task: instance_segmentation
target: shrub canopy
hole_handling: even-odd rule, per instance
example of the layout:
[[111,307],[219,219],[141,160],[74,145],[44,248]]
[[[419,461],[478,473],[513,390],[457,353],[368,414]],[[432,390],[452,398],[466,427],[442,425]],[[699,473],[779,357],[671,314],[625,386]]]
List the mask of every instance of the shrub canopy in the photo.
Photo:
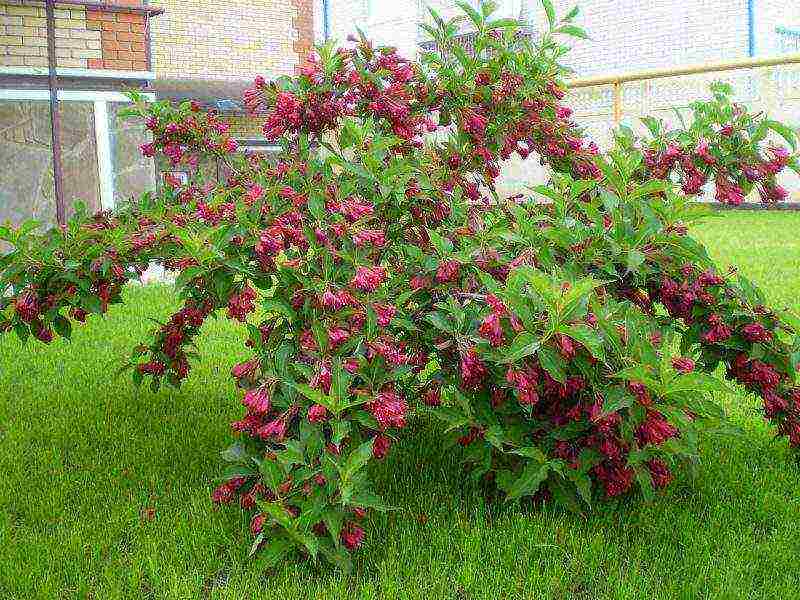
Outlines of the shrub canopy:
[[[73,325],[122,301],[122,287],[155,261],[176,272],[183,307],[134,350],[126,364],[137,383],[180,385],[196,357],[194,341],[206,320],[217,313],[245,323],[251,358],[232,369],[244,405],[242,419],[231,424],[237,440],[222,456],[230,463],[212,499],[252,511],[253,552],[268,564],[294,552],[325,558],[344,568],[364,537],[363,521],[372,510],[386,510],[367,477],[370,460],[383,460],[415,412],[429,412],[443,421],[442,441],[461,445],[473,477],[487,479],[510,498],[550,498],[581,511],[600,499],[641,491],[647,498],[670,483],[673,469],[696,458],[698,435],[724,425],[725,415],[711,393],[728,385],[712,374],[721,364],[728,378],[763,398],[764,414],[794,446],[800,446],[800,389],[797,384],[800,319],[788,312],[768,309],[758,288],[734,272],[720,273],[686,227],[705,214],[695,197],[711,186],[720,202],[737,205],[752,191],[769,203],[786,198],[775,177],[785,166],[797,170],[797,157],[767,136],[780,135],[795,150],[795,132],[732,102],[729,88],[715,84],[712,99],[693,104],[691,122],[674,129],[656,119],[644,119],[645,136],[621,127],[609,152],[599,152],[564,107],[563,36],[585,35],[572,23],[576,10],[560,20],[545,1],[550,31],[535,42],[519,37],[517,21],[493,18],[488,2],[478,11],[463,7],[476,32],[473,56],[453,42],[459,23],[438,18],[429,29],[440,50],[413,63],[360,37],[350,49],[319,48],[294,78],[258,79],[244,97],[251,112],[265,117],[264,136],[284,148],[276,164],[256,155],[239,155],[223,120],[195,104],[139,103],[134,111],[154,134],[143,154],[163,153],[176,167],[212,157],[226,162],[232,174],[227,181],[204,180],[199,172],[186,185],[169,179],[163,190],[131,201],[113,212],[75,216],[66,228],[40,232],[34,223],[0,229],[12,251],[0,260],[0,330],[49,343],[58,335],[69,339]],[[512,198],[500,198],[494,188],[503,162],[513,155],[536,155],[552,171],[549,183]]]

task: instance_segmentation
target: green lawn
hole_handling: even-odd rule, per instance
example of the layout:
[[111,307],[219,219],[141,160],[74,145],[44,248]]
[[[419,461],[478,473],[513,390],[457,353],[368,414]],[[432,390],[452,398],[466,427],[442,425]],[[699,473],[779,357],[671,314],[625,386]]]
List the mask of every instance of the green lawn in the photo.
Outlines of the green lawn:
[[[706,439],[697,480],[682,472],[663,498],[650,505],[638,498],[602,505],[584,519],[547,507],[539,509],[487,504],[479,491],[459,474],[457,452],[441,450],[432,426],[422,423],[373,474],[380,492],[403,511],[377,517],[351,576],[292,562],[267,575],[250,570],[245,556],[249,541],[246,520],[237,509],[213,510],[208,494],[221,467],[218,452],[231,441],[226,425],[240,410],[227,372],[243,354],[234,327],[220,321],[209,323],[201,343],[204,358],[183,389],[152,394],[136,390],[126,376],[114,375],[121,359],[149,328],[145,316],[167,316],[174,300],[167,288],[131,289],[127,304],[75,334],[73,342],[22,348],[14,338],[0,340],[0,597],[5,598],[420,598],[485,599],[514,598],[800,598],[800,469],[784,442],[775,442],[759,415],[755,399],[743,396],[726,399],[732,420],[746,431],[744,437]],[[772,303],[800,308],[800,213],[724,213],[697,232],[723,265],[738,264],[747,276],[764,286]]]

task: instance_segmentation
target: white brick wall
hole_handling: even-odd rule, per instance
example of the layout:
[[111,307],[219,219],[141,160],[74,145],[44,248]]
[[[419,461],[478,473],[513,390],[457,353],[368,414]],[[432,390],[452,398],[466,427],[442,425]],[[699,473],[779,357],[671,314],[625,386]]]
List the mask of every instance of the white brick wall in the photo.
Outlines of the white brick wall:
[[800,3],[796,0],[755,0],[756,17],[756,55],[768,55],[780,53],[779,37],[775,31],[776,26],[800,30]]
[[[591,40],[574,40],[572,53],[567,62],[579,75],[586,76],[600,73],[646,69],[742,58],[748,55],[748,25],[747,0],[577,0],[582,11],[578,21],[589,33]],[[447,19],[460,12],[452,0],[331,0],[332,34],[342,40],[358,25],[378,42],[395,45],[406,55],[414,56],[420,36],[416,23],[427,17],[426,6],[432,6]],[[756,17],[756,51],[758,55],[774,54],[777,48],[776,26],[800,27],[800,0],[754,0]],[[526,9],[533,24],[545,22],[544,12],[536,0],[500,0],[502,16],[517,16]],[[576,0],[553,0],[559,14],[569,12]]]

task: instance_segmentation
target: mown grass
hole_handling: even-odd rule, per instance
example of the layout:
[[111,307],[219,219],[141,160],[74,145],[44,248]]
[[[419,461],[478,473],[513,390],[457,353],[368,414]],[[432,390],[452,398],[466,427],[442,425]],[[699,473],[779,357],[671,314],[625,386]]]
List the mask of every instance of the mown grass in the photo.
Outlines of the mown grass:
[[[697,478],[682,473],[666,494],[650,505],[637,498],[601,505],[583,519],[552,507],[524,508],[494,503],[459,473],[457,452],[440,449],[434,426],[423,421],[373,474],[381,494],[404,510],[377,519],[351,576],[292,562],[266,574],[252,570],[245,557],[249,539],[246,519],[235,509],[214,511],[208,496],[221,465],[217,453],[231,441],[226,425],[240,410],[227,372],[242,355],[235,328],[218,320],[207,325],[201,344],[204,359],[181,391],[138,392],[126,376],[114,375],[121,359],[149,328],[146,316],[167,316],[174,301],[168,288],[130,289],[126,306],[76,332],[73,342],[23,348],[8,336],[0,344],[0,596],[12,598],[426,598],[479,599],[522,598],[800,598],[800,469],[783,441],[777,442],[762,421],[754,398],[739,396],[725,399],[733,422],[744,430],[744,436],[705,439]],[[772,303],[800,308],[800,214],[726,213],[696,231],[723,265],[732,263],[765,288]]]

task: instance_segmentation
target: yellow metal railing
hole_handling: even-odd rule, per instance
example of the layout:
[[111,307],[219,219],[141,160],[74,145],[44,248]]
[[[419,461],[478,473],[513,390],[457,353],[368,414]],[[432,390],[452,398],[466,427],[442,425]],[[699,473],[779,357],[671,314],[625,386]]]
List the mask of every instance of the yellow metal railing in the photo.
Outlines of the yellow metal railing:
[[[800,53],[778,56],[682,66],[674,68],[617,73],[568,80],[569,93],[564,103],[574,110],[576,121],[586,128],[587,135],[601,147],[609,147],[613,141],[613,132],[621,123],[643,132],[640,119],[646,115],[668,120],[684,118],[689,114],[689,106],[693,101],[710,97],[709,85],[714,81],[722,80],[733,85],[736,100],[743,103],[751,110],[763,112],[773,118],[795,127],[800,126]],[[532,183],[544,183],[548,175],[535,158],[524,160],[514,158],[504,167],[499,185],[502,192],[517,193]],[[791,191],[795,200],[800,200],[800,179],[791,172],[781,176],[781,184]]]
[[779,56],[690,65],[667,69],[658,69],[609,74],[568,80],[569,89],[576,89],[609,85],[613,87],[613,116],[615,123],[620,123],[622,119],[622,92],[623,84],[627,83],[691,75],[709,74],[737,70],[763,68],[777,66],[800,64],[800,54],[790,54]]

